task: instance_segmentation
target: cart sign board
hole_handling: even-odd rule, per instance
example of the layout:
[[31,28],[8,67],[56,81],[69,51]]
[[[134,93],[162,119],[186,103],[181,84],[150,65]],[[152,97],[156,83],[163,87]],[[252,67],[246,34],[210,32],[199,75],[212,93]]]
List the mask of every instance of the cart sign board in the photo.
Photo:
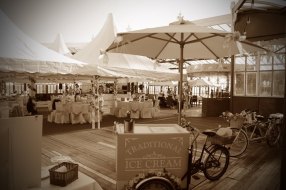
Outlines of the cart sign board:
[[140,173],[146,173],[150,171],[163,171],[163,168],[180,178],[183,176],[187,169],[189,138],[189,132],[176,124],[135,124],[133,133],[124,133],[123,129],[123,125],[120,125],[117,138],[117,190],[123,190],[130,180]]

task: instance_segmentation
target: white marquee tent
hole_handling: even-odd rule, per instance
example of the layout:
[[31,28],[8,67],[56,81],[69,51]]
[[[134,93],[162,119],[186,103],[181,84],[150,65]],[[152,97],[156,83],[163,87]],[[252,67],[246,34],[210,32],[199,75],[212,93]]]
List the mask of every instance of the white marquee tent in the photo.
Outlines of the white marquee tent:
[[46,47],[32,39],[21,31],[1,10],[0,13],[0,23],[1,27],[0,34],[0,70],[1,74],[0,78],[7,78],[13,79],[15,72],[19,77],[21,72],[21,77],[27,73],[33,73],[35,78],[44,77],[49,76],[50,78],[55,77],[60,77],[56,75],[60,73],[62,78],[70,79],[91,78],[91,76],[98,75],[106,77],[112,77],[117,76],[115,72],[106,70],[106,69],[100,67],[90,71],[88,76],[84,75],[84,73],[79,72],[83,66],[87,65],[86,63],[79,61],[69,57],[65,56]]
[[59,53],[64,55],[68,55],[71,54],[71,53],[67,46],[61,33],[59,33],[56,37],[53,43],[51,44],[50,49],[51,49]]
[[0,71],[4,72],[8,72],[33,73],[54,73],[65,74],[70,73],[74,71],[80,67],[84,65],[84,63],[65,56],[58,53],[49,49],[37,42],[32,39],[23,33],[17,26],[13,24],[7,16],[0,10],[0,23],[1,27],[0,34]]
[[96,70],[98,66],[113,72],[122,77],[141,78],[153,80],[178,80],[180,74],[175,71],[170,70],[163,66],[155,63],[155,62],[148,58],[143,56],[130,55],[126,54],[111,53],[107,53],[105,57],[107,64],[102,63],[105,61],[99,59],[100,51],[104,50],[112,43],[115,38],[116,34],[112,16],[113,15],[109,14],[105,23],[101,30],[95,38],[81,50],[74,55],[73,58],[88,63],[88,65],[83,67],[80,72],[81,73],[89,74],[92,70]]
[[214,86],[218,86],[214,84],[210,81],[209,81],[202,79],[198,79],[196,80],[192,80],[188,81],[188,84],[193,87],[199,87]]

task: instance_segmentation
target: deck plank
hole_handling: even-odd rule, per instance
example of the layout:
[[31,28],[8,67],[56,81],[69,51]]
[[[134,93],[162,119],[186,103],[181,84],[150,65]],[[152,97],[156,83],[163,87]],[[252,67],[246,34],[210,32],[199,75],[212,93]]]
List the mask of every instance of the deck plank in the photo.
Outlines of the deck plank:
[[[42,136],[42,166],[52,165],[51,158],[59,155],[68,156],[80,164],[79,170],[97,181],[101,185],[104,190],[116,190],[116,136],[112,130],[112,126],[111,126],[100,129],[85,129],[72,132]],[[205,189],[224,189],[228,190],[243,189],[250,189],[254,190],[259,189],[279,189],[280,179],[280,169],[281,165],[280,150],[277,148],[269,148],[265,142],[253,143],[250,144],[246,154],[239,158],[231,158],[229,168],[223,177],[216,181],[207,181],[204,176],[199,174],[200,180],[192,179],[192,189],[196,190]],[[226,124],[219,118],[203,118],[199,119],[194,119],[192,124],[201,129],[210,128],[210,125],[215,128],[219,124]],[[203,142],[203,137],[200,137],[200,142]],[[153,122],[148,120],[149,123]]]

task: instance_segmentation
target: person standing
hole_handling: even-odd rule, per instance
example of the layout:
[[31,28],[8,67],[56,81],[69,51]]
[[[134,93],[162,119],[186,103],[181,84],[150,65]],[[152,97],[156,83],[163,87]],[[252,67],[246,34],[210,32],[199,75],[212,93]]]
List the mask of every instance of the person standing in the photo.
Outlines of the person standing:
[[214,92],[212,88],[211,93],[210,95],[212,99],[214,96]]
[[37,113],[37,111],[35,107],[36,107],[36,105],[34,101],[34,97],[33,99],[30,95],[29,98],[27,102],[27,109],[28,113],[30,113],[32,115],[36,115]]

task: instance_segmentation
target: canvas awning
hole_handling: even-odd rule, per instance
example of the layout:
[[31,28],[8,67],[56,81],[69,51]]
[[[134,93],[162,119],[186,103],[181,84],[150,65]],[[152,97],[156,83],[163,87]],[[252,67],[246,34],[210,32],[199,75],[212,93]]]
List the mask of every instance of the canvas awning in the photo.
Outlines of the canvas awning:
[[195,80],[191,80],[187,83],[191,86],[194,87],[202,87],[206,86],[204,87],[209,86],[216,86],[216,85],[209,81],[207,81],[203,79],[199,79]]
[[179,73],[175,71],[170,70],[165,67],[158,65],[156,65],[155,61],[143,56],[132,55],[119,53],[106,53],[105,55],[108,60],[105,64],[99,59],[100,51],[104,50],[114,41],[116,34],[113,21],[113,18],[111,14],[109,14],[105,23],[101,30],[95,38],[81,50],[76,53],[73,57],[78,60],[88,63],[89,64],[83,67],[84,68],[79,69],[78,73],[83,73],[88,74],[93,71],[99,66],[107,71],[113,72],[117,77],[121,77],[138,78],[152,80],[179,80]]
[[65,56],[58,53],[47,48],[41,44],[32,39],[21,31],[17,26],[13,24],[7,16],[0,10],[0,23],[1,27],[0,34],[0,71],[5,72],[11,72],[34,73],[54,73],[65,74],[70,73],[79,68],[83,66],[85,63],[76,60]]

